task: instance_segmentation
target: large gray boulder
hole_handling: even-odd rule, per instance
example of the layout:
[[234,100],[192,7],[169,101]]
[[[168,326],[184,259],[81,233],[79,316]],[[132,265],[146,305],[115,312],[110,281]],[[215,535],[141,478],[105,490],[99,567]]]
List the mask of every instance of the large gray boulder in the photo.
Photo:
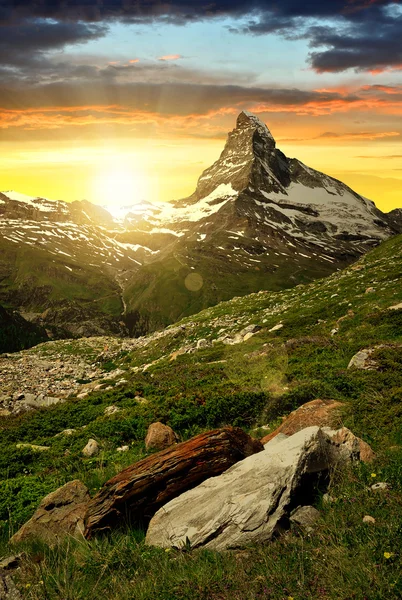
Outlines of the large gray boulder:
[[147,544],[162,547],[182,547],[189,544],[193,547],[204,547],[217,550],[241,547],[251,543],[267,541],[287,526],[291,510],[300,504],[311,504],[311,492],[319,475],[327,472],[337,463],[356,458],[341,444],[333,442],[330,435],[316,425],[305,429],[287,438],[275,439],[266,445],[264,451],[248,457],[234,465],[220,476],[210,478],[201,484],[166,504],[155,514],[150,523],[146,538]]
[[81,538],[84,530],[84,515],[88,504],[90,500],[89,492],[85,485],[80,480],[75,480],[68,483],[49,494],[42,500],[38,508],[30,520],[21,527],[10,540],[14,544],[22,542],[34,540],[41,540],[48,544],[53,545],[68,537]]

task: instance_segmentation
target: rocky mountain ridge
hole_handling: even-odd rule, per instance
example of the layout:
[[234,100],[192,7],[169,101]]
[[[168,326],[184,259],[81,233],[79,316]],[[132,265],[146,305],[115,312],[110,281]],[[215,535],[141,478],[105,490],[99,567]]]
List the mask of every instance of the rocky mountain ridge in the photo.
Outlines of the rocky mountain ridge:
[[25,318],[47,328],[49,334],[55,337],[78,337],[88,335],[140,335],[160,328],[218,302],[263,289],[278,290],[325,276],[353,261],[378,243],[402,230],[399,208],[388,215],[344,184],[284,155],[276,146],[274,138],[264,123],[251,113],[241,112],[219,159],[200,176],[195,192],[188,198],[170,203],[150,202],[126,208],[114,217],[105,208],[83,201],[69,203],[25,196],[16,192],[0,193],[0,301],[8,308],[19,310]]

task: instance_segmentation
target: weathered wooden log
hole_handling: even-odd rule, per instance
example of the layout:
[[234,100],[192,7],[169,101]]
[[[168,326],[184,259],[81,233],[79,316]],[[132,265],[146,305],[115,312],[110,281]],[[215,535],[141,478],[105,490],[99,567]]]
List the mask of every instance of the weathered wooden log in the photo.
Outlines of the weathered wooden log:
[[187,441],[152,455],[130,466],[108,481],[89,503],[85,517],[85,535],[89,538],[95,533],[126,524],[135,525],[146,525],[159,508],[185,491],[193,488],[208,478],[222,473],[235,463],[263,449],[262,444],[248,435],[240,428],[226,427],[201,434]]

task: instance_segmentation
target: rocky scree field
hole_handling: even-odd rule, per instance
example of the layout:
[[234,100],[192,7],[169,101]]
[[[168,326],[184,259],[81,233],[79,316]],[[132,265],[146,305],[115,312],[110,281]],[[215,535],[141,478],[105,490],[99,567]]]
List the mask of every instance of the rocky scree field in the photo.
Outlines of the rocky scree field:
[[[25,554],[13,578],[22,598],[93,599],[103,596],[121,599],[255,599],[376,599],[401,597],[402,517],[402,286],[402,237],[390,239],[346,269],[322,280],[282,292],[262,292],[217,305],[153,335],[129,341],[110,338],[49,342],[19,353],[3,356],[0,360],[1,377],[5,378],[7,389],[0,427],[0,524],[4,557],[17,550],[7,547],[10,536],[30,518],[43,496],[69,481],[80,478],[93,496],[107,479],[147,455],[143,441],[149,424],[158,420],[170,425],[182,440],[220,425],[238,425],[258,438],[279,426],[282,416],[316,397],[341,401],[342,423],[371,445],[378,457],[373,465],[360,464],[332,478],[329,503],[319,494],[315,503],[321,514],[317,527],[307,535],[292,527],[285,535],[269,543],[224,553],[186,548],[167,551],[146,546],[141,529],[125,529],[87,541],[71,541],[52,549],[40,544],[26,544],[17,549]],[[26,394],[36,394],[46,372],[47,385],[66,385],[63,395],[53,391],[55,401],[51,406],[35,408],[25,403]],[[22,374],[26,362],[31,372],[21,391],[21,380],[12,380],[10,364],[18,364]],[[91,437],[102,449],[97,456],[85,458],[81,452]],[[370,360],[354,359],[355,366],[348,367],[352,358],[367,348]],[[375,493],[370,489],[373,482],[387,482],[387,489]],[[370,524],[362,521],[367,514],[376,521]],[[37,368],[46,361],[48,371]],[[116,450],[128,445],[126,453]]]

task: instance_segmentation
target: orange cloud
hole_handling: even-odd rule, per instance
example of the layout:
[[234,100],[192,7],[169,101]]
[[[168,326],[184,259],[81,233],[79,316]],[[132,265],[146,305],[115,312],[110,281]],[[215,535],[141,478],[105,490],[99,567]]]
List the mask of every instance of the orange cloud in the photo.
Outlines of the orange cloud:
[[340,133],[326,132],[314,139],[322,138],[320,139],[330,138],[346,140],[361,139],[367,139],[371,140],[378,139],[393,137],[399,137],[401,133],[397,132],[358,132]]
[[131,64],[134,64],[139,62],[139,59],[137,58],[135,59],[133,59],[129,60],[130,65]]
[[[186,129],[191,126],[199,126],[204,120],[208,124],[211,118],[231,114],[236,115],[239,111],[235,108],[230,107],[209,111],[202,115],[196,114],[182,115],[167,114],[163,115],[155,112],[114,105],[95,105],[89,106],[62,107],[64,106],[24,109],[0,109],[0,129],[7,129],[13,127],[18,127],[28,130],[53,129],[60,129],[67,126],[78,126],[111,124],[120,125],[133,125],[151,123],[160,125]],[[222,133],[215,128],[214,133]]]
[[366,85],[361,87],[360,90],[366,92],[382,92],[386,94],[393,95],[402,94],[402,85],[391,86],[385,85],[375,84],[377,85]]
[[373,69],[369,70],[369,74],[376,75],[381,74],[386,72],[390,72],[401,71],[402,69],[402,65],[393,65],[395,66],[390,66],[380,67]]
[[158,58],[159,61],[172,61],[177,60],[182,58],[183,57],[179,54],[169,54],[171,55],[166,55],[159,57]]

